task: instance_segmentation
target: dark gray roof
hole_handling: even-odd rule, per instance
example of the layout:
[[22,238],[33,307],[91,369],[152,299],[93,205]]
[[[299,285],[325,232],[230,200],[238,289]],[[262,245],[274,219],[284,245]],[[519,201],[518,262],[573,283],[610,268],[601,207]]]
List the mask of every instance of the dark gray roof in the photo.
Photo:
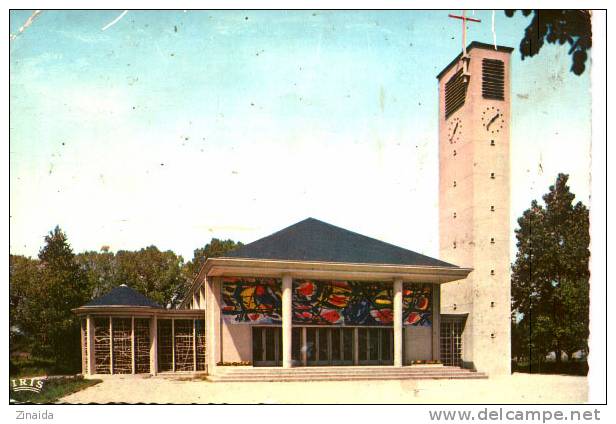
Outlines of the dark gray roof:
[[[467,46],[466,50],[468,51],[474,48],[478,48],[490,50],[495,50],[501,51],[509,53],[514,50],[512,47],[497,45],[496,50],[494,44],[490,44],[474,41]],[[455,64],[459,61],[462,56],[462,51],[437,75],[437,79],[439,79]]]
[[308,218],[273,234],[243,246],[226,254],[226,257],[235,258],[331,262],[346,263],[386,264],[397,265],[435,266],[458,268],[454,265],[390,244],[323,222],[313,218]]
[[109,292],[99,297],[94,299],[84,306],[140,306],[145,307],[162,308],[157,303],[131,288],[123,284],[122,284]]

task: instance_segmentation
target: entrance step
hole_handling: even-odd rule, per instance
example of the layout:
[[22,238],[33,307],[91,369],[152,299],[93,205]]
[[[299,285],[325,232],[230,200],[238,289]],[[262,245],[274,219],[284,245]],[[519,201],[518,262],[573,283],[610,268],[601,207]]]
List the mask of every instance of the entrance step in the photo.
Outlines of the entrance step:
[[428,367],[414,366],[398,368],[390,367],[306,367],[287,369],[276,367],[269,368],[261,367],[250,368],[217,367],[214,373],[208,376],[208,380],[224,382],[247,382],[252,381],[256,382],[293,381],[329,381],[394,380],[427,379],[480,379],[487,378],[486,374],[456,367]]

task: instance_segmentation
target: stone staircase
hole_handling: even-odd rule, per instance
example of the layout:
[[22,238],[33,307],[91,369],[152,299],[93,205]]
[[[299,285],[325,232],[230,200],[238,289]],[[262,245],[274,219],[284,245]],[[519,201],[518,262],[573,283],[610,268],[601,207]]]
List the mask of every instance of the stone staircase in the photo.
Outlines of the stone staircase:
[[484,373],[456,367],[413,365],[404,367],[380,366],[340,367],[300,367],[289,369],[278,367],[216,367],[215,371],[207,377],[208,380],[218,382],[278,382],[283,381],[287,382],[302,381],[354,381],[377,380],[403,380],[426,379],[484,379],[488,376]]

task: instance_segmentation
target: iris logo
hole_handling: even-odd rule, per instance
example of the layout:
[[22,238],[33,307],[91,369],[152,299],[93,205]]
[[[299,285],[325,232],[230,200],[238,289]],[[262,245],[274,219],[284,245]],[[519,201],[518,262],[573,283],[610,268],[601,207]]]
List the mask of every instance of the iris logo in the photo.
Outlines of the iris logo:
[[45,380],[40,378],[23,378],[19,379],[11,379],[11,386],[12,390],[16,392],[23,391],[28,391],[36,393],[40,393],[43,388]]

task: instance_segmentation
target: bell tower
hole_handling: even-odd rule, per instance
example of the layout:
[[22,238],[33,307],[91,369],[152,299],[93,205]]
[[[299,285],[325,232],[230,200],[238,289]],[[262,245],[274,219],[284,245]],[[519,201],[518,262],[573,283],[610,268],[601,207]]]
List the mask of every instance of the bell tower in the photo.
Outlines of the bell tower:
[[474,268],[466,279],[442,285],[441,312],[445,318],[464,321],[461,339],[461,361],[463,365],[493,375],[510,374],[510,248],[509,214],[510,206],[510,56],[513,48],[472,42],[437,76],[439,89],[439,230],[440,258],[460,266]]

